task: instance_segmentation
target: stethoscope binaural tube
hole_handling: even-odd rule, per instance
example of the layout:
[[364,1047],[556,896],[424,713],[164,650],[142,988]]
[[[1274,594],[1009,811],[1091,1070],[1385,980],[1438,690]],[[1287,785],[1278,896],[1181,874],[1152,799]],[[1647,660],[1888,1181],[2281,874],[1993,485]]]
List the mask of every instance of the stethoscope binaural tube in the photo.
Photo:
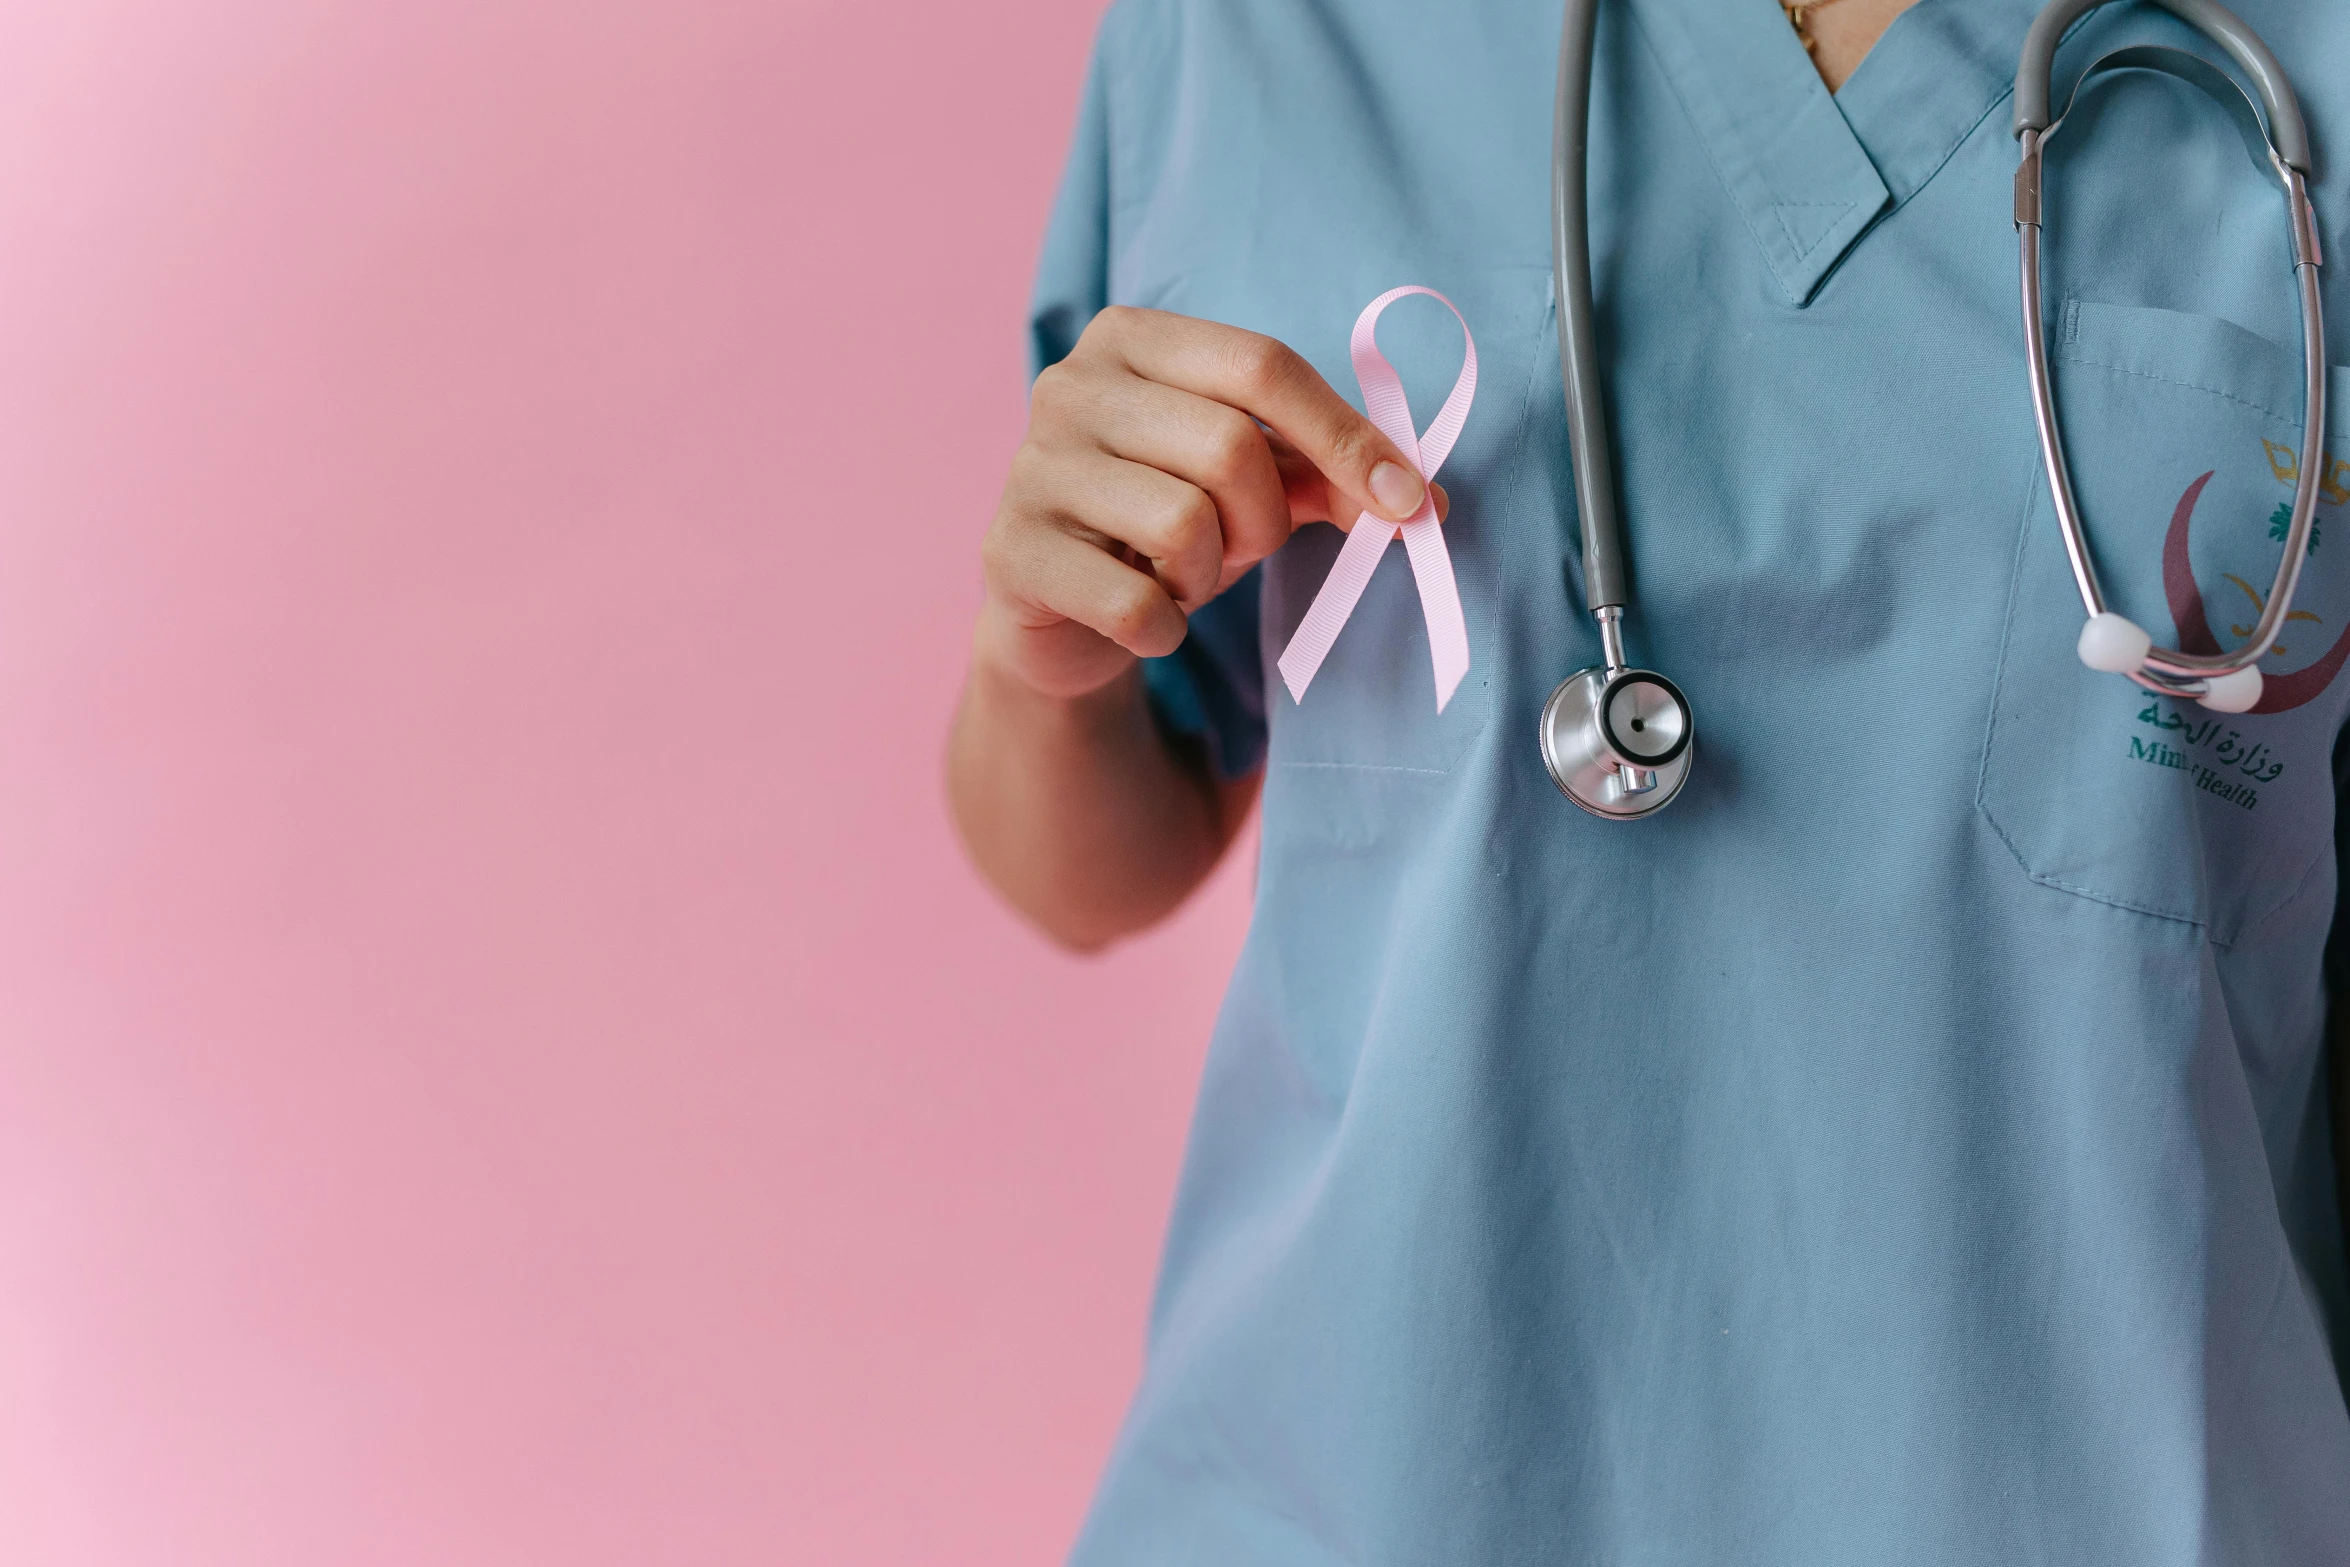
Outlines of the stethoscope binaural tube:
[[[2021,146],[2014,215],[2019,238],[2021,295],[2030,387],[2043,466],[2072,573],[2088,616],[2076,649],[2086,666],[2125,675],[2150,691],[2197,700],[2218,711],[2247,712],[2259,702],[2263,683],[2255,661],[2276,637],[2293,607],[2313,520],[2323,463],[2304,457],[2277,574],[2252,637],[2232,653],[2199,655],[2155,646],[2148,632],[2107,606],[2088,547],[2085,526],[2069,475],[2046,351],[2040,270],[2043,221],[2043,150],[2066,116],[2050,114],[2050,84],[2054,50],[2067,26],[2105,0],[2051,0],[2029,32],[2015,84],[2015,127]],[[2253,81],[2259,104],[2234,79],[2199,56],[2168,48],[2124,47],[2094,62],[2074,85],[2073,102],[2093,80],[2110,71],[2138,68],[2172,75],[2199,87],[2230,112],[2255,162],[2276,175],[2286,196],[2305,354],[2304,454],[2321,450],[2326,418],[2327,367],[2319,276],[2322,254],[2306,183],[2310,162],[2306,127],[2290,84],[2271,52],[2249,27],[2214,0],[2155,0],[2219,44]]]
[[1676,797],[1693,760],[1694,720],[1684,694],[1660,674],[1628,667],[1621,627],[1629,598],[1606,411],[1593,322],[1587,211],[1587,148],[1591,71],[1598,0],[1565,0],[1555,102],[1552,179],[1554,277],[1562,378],[1582,543],[1585,600],[1600,632],[1603,664],[1574,674],[1556,688],[1542,711],[1538,734],[1545,765],[1562,793],[1603,820],[1628,820],[1652,814]]
[[1598,0],[1565,0],[1555,102],[1552,172],[1553,261],[1560,354],[1574,482],[1582,535],[1586,603],[1590,611],[1628,603],[1609,429],[1594,326],[1588,237],[1587,176],[1590,87]]

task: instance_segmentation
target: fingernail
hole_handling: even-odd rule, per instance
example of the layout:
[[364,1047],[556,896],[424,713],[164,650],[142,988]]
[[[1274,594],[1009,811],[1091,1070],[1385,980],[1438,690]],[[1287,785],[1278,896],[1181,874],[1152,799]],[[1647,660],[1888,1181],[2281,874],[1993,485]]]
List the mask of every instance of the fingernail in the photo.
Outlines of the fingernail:
[[1407,521],[1419,508],[1425,496],[1425,486],[1420,477],[1399,464],[1381,461],[1369,475],[1369,487],[1375,500],[1392,521]]

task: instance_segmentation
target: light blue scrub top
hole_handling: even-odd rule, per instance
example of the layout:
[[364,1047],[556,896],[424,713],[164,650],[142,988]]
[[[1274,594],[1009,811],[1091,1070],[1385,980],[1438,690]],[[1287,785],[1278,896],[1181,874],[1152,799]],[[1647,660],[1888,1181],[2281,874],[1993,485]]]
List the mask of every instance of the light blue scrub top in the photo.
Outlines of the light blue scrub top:
[[[1151,681],[1165,721],[1204,733],[1227,772],[1266,768],[1256,912],[1210,1052],[1149,1330],[1147,1368],[1072,1559],[1082,1567],[1391,1564],[2339,1563],[2350,1560],[2350,1427],[2329,1335],[2349,1329],[2323,1074],[2324,955],[2336,904],[2336,744],[2350,696],[2350,376],[2335,379],[2339,455],[2301,453],[2299,345],[2282,203],[2214,104],[2177,80],[2133,72],[2097,89],[2051,149],[2048,300],[2065,427],[2109,594],[2166,642],[2198,614],[2230,646],[2250,629],[2298,462],[2329,463],[2319,540],[2270,676],[2285,710],[2224,718],[2083,669],[2072,650],[2081,621],[2035,454],[2018,320],[2009,91],[2030,0],[1921,0],[1831,98],[1772,0],[1620,0],[1602,15],[1592,158],[1596,291],[1635,584],[1631,649],[1691,698],[1699,751],[1683,797],[1644,823],[1595,821],[1557,794],[1536,751],[1536,716],[1555,682],[1600,656],[1581,596],[1547,248],[1547,165],[1558,13],[1554,0],[1411,6],[1396,0],[1121,0],[1106,19],[1032,323],[1039,362],[1057,358],[1106,301],[1155,306],[1277,334],[1353,397],[1347,333],[1365,301],[1405,282],[1443,290],[1476,332],[1480,389],[1444,478],[1474,667],[1440,717],[1406,555],[1393,548],[1301,706],[1270,675],[1341,541],[1316,524],[1209,610]],[[2318,144],[2327,248],[2350,264],[2350,4],[2240,0],[2295,77]],[[1424,425],[1456,374],[1459,330],[1434,301],[1404,300],[1381,329]],[[2095,13],[2060,54],[2059,85],[2120,41],[2207,45],[2147,5]],[[2350,345],[2339,262],[2330,317]]]

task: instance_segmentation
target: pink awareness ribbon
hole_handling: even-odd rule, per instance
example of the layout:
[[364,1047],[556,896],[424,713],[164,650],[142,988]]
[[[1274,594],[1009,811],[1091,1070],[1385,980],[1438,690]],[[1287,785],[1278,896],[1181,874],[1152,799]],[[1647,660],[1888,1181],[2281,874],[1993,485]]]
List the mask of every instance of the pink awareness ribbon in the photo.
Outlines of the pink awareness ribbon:
[[[1424,286],[1402,286],[1381,295],[1364,308],[1352,331],[1351,355],[1369,419],[1393,442],[1426,480],[1431,479],[1449,454],[1463,426],[1474,395],[1477,365],[1474,341],[1458,309],[1444,295]],[[1437,709],[1440,713],[1468,670],[1470,658],[1462,606],[1431,490],[1414,516],[1399,526],[1365,511],[1357,518],[1331,570],[1277,664],[1294,701],[1300,701],[1368,585],[1390,542],[1402,537],[1418,589],[1432,657]],[[1425,434],[1416,436],[1399,376],[1375,345],[1375,326],[1381,314],[1392,302],[1410,295],[1429,295],[1444,304],[1461,324],[1467,352],[1457,382]]]

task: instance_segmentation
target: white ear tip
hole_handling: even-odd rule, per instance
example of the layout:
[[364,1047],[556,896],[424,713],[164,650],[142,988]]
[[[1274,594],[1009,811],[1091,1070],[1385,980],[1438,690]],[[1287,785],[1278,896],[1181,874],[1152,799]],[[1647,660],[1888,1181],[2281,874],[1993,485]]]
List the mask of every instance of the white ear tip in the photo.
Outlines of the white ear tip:
[[2207,692],[2198,699],[2201,705],[2218,712],[2231,713],[2247,712],[2259,702],[2263,689],[2263,678],[2258,666],[2253,666],[2230,674],[2213,678],[2207,682]]
[[2128,674],[2141,668],[2151,649],[2151,637],[2146,631],[2122,615],[2108,611],[2091,616],[2083,626],[2077,645],[2078,656],[2087,667],[2104,672]]

